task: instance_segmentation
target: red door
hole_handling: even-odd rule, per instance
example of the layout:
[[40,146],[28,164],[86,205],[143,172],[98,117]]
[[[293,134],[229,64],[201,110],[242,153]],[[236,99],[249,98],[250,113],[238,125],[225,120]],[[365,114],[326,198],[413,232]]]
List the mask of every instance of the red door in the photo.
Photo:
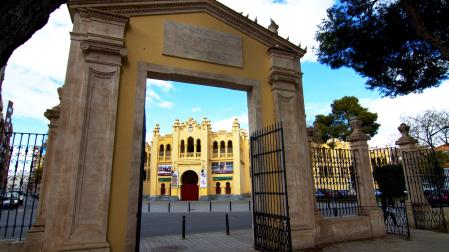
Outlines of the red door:
[[181,200],[186,201],[194,201],[198,200],[199,191],[198,186],[199,185],[193,184],[184,184],[186,185],[182,185],[181,192]]

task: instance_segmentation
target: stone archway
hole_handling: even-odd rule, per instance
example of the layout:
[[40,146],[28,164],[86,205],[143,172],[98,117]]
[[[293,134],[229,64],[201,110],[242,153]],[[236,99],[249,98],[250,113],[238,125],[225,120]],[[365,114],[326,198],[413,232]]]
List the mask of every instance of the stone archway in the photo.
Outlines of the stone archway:
[[198,200],[199,196],[198,177],[198,176],[194,171],[190,170],[184,172],[181,176],[182,185],[181,186],[181,200],[186,201],[194,201]]
[[[67,75],[60,106],[60,117],[56,118],[58,127],[54,129],[53,149],[46,176],[45,214],[41,215],[39,234],[43,251],[85,250],[106,251],[133,251],[136,246],[136,234],[140,172],[142,161],[142,140],[144,120],[144,105],[147,78],[187,82],[247,91],[250,130],[254,130],[278,121],[283,121],[285,140],[285,155],[293,248],[313,247],[315,243],[315,230],[313,184],[307,138],[300,66],[299,59],[305,54],[304,50],[277,35],[277,29],[274,25],[268,30],[214,0],[145,1],[129,0],[70,0],[69,9],[74,23]],[[61,218],[46,218],[46,216],[61,216]],[[174,148],[171,155],[179,155]]]

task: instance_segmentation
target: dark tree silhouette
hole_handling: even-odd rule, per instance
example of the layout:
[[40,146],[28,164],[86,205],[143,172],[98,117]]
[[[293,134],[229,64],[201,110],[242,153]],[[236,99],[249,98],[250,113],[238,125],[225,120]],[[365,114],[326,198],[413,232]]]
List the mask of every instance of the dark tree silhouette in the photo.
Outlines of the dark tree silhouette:
[[0,67],[4,66],[15,49],[27,41],[33,34],[44,26],[48,21],[50,14],[61,5],[67,2],[67,0],[0,0]]
[[439,0],[341,0],[328,10],[328,18],[322,22],[316,35],[317,40],[320,44],[318,50],[318,61],[334,68],[347,67],[353,68],[360,75],[367,78],[366,86],[370,89],[377,89],[386,96],[392,96],[403,95],[414,92],[420,92],[429,87],[437,86],[448,77],[449,63],[449,1]]

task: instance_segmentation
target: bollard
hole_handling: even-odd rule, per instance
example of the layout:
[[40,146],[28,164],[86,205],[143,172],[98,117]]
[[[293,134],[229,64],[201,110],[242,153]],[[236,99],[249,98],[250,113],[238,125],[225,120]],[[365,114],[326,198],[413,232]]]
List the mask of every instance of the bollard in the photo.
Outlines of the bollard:
[[251,201],[248,202],[249,210],[250,212],[251,210]]
[[183,216],[182,221],[182,239],[185,239],[185,216]]
[[212,211],[212,202],[210,200],[209,204],[210,202],[209,206],[210,210],[211,213]]
[[149,201],[147,207],[148,205],[148,213],[150,213],[150,203]]
[[226,214],[226,234],[229,235],[230,235],[229,228],[229,223],[228,214]]
[[230,200],[229,203],[229,211],[232,212],[232,204]]
[[190,206],[190,202],[188,202],[188,212],[192,211],[191,210]]
[[169,200],[168,205],[168,211],[170,214],[171,210],[171,204]]

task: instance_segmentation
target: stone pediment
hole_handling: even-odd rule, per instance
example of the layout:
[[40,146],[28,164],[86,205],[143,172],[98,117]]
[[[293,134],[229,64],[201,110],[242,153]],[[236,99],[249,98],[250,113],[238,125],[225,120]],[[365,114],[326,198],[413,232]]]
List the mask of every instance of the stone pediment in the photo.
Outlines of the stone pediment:
[[200,12],[207,13],[212,16],[258,41],[270,48],[276,48],[293,52],[301,57],[307,52],[298,46],[279,36],[275,33],[249,19],[217,1],[213,0],[121,0],[68,0],[69,9],[72,15],[78,9],[83,9],[87,8],[91,11],[99,11],[103,13],[108,13],[114,15],[128,17],[183,13],[195,13]]

